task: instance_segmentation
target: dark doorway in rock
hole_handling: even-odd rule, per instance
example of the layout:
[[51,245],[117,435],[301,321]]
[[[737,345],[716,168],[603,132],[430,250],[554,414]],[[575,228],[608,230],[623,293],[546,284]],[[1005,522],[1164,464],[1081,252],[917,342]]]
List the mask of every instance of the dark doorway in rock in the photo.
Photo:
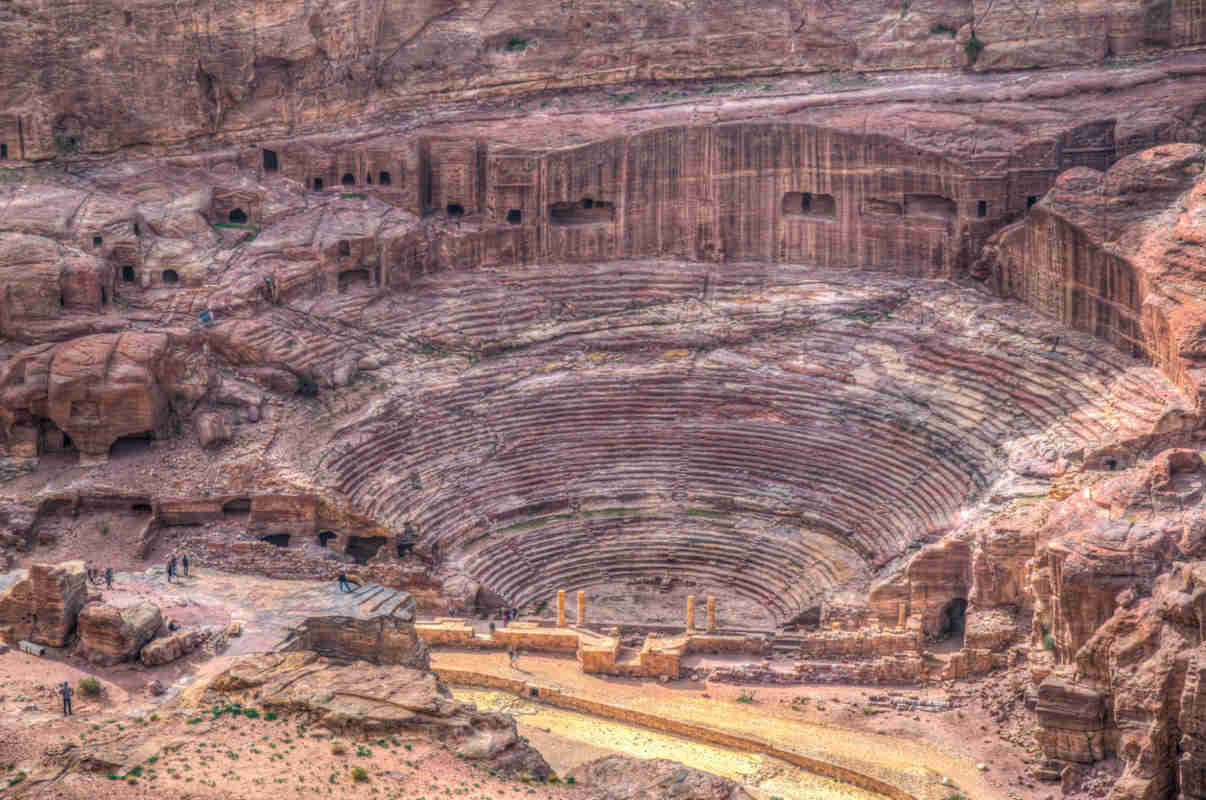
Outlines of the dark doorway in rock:
[[1112,458],[1106,460],[1105,463],[1106,466],[1109,471],[1115,471],[1117,468],[1117,460]]
[[102,246],[103,242],[103,236],[94,236],[92,241],[93,247],[98,248]]
[[967,604],[967,600],[963,598],[955,598],[946,604],[940,612],[938,638],[948,638],[953,636],[962,637],[964,632]]
[[1027,197],[1027,209],[1032,208],[1040,199],[1038,195],[1031,195]]
[[322,178],[317,178],[317,177],[313,179],[313,189],[316,191],[322,191],[324,186]]
[[446,206],[446,213],[452,217],[462,217],[465,213],[465,209],[461,204],[455,203],[451,203]]
[[328,547],[329,542],[338,536],[335,532],[327,530],[328,531],[320,531],[317,535],[319,546],[324,548]]
[[353,269],[340,272],[338,276],[338,286],[340,293],[353,288],[362,288],[371,287],[371,279],[368,269]]
[[119,437],[110,447],[109,454],[110,459],[137,456],[150,451],[153,438],[152,432],[148,431]]
[[265,172],[276,172],[278,169],[278,161],[276,152],[269,149],[263,149],[263,167]]
[[367,173],[369,174],[366,174],[365,183],[368,185],[372,185],[373,181],[371,173]]
[[0,159],[8,159],[8,149],[7,144],[0,143]]
[[162,279],[165,284],[175,284],[179,282],[179,274],[174,270],[168,269],[163,271],[162,275]]
[[103,285],[100,289],[101,301],[102,305],[106,305],[108,303],[107,290]]
[[348,187],[355,185],[355,180],[354,176],[350,173],[345,173],[342,177],[341,182],[343,186]]
[[63,435],[63,449],[70,449],[74,447],[73,443],[69,435],[65,433]]
[[806,217],[825,220],[832,220],[836,218],[836,200],[832,195],[809,192],[789,192],[784,194],[781,203],[781,211],[785,216],[794,217]]
[[341,240],[338,244],[338,254],[340,258],[348,257],[351,255],[350,244],[347,240]]
[[250,514],[251,504],[250,498],[245,497],[232,499],[223,504],[222,509],[224,517],[244,517]]
[[390,172],[386,171],[381,171],[379,174],[379,184],[383,186],[391,185],[391,176]]
[[230,223],[239,224],[245,224],[248,220],[247,214],[240,208],[235,208],[230,211],[228,216]]
[[133,282],[135,279],[135,269],[131,266],[123,266],[121,272],[121,277],[124,282]]
[[286,533],[278,533],[261,537],[261,541],[265,542],[280,548],[285,548],[289,546],[290,534]]
[[131,505],[131,510],[133,513],[148,514],[152,512],[152,505],[145,503],[136,503]]
[[136,221],[133,225],[133,232],[135,236],[140,236],[140,226]]
[[509,224],[518,225],[522,223],[522,211],[518,209],[512,209],[508,211],[506,219]]
[[416,543],[414,538],[404,536],[402,537],[396,537],[396,551],[399,558],[402,558],[412,551]]
[[387,541],[386,537],[365,537],[349,536],[346,553],[351,556],[360,564],[365,564],[376,555],[379,550]]
[[982,200],[977,202],[977,216],[982,218],[987,216],[988,208],[988,202]]

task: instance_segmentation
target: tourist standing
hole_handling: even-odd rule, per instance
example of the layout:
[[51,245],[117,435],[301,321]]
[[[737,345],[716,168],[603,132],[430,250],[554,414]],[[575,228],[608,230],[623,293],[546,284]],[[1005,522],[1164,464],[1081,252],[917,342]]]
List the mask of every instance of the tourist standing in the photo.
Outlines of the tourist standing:
[[113,583],[113,571],[112,567],[107,567],[105,572],[106,588],[112,589]]
[[65,716],[73,715],[71,698],[74,692],[67,681],[63,681],[59,689],[63,702],[63,712]]
[[174,553],[169,560],[167,566],[167,579],[170,584],[175,573],[176,563],[176,558]]
[[181,560],[181,564],[183,569],[183,573],[185,577],[189,577],[189,559],[186,551],[182,556]]

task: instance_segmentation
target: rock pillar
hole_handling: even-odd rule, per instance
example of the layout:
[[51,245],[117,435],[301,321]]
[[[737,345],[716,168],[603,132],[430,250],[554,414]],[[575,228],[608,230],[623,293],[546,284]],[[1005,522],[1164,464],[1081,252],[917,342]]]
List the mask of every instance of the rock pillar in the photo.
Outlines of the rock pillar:
[[715,596],[708,596],[706,601],[707,627],[706,629],[708,633],[713,633],[716,627],[715,606]]
[[556,597],[557,623],[557,628],[564,628],[566,624],[565,611],[565,590],[558,590]]
[[686,630],[689,633],[694,631],[695,605],[695,595],[687,595],[687,607]]
[[907,614],[905,603],[901,602],[898,607],[898,628],[903,630],[906,626]]
[[585,625],[586,596],[584,590],[579,590],[577,593],[578,625]]

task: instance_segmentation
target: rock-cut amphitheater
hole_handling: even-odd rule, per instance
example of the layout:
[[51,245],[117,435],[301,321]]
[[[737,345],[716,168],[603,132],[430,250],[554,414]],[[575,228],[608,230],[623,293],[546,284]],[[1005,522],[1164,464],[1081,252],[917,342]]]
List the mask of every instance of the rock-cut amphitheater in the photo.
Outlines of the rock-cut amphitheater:
[[[604,800],[797,798],[1193,800],[1206,797],[1206,5],[1200,0],[768,0],[722,4],[655,0],[211,2],[13,0],[0,14],[0,797],[192,797],[539,795]],[[271,758],[255,745],[260,729],[293,731]],[[62,683],[75,688],[76,714],[62,715]],[[204,748],[230,753],[219,770]]]

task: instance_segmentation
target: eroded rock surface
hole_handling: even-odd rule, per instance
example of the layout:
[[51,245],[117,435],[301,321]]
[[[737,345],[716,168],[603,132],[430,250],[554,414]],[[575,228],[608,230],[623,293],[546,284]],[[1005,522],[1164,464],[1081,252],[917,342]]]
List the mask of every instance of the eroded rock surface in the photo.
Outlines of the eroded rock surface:
[[658,800],[663,797],[678,800],[752,800],[752,796],[731,780],[684,766],[668,759],[640,759],[622,756],[609,756],[585,764],[573,770],[571,774],[588,789],[587,797],[591,800]]
[[30,568],[28,576],[16,583],[0,595],[0,631],[12,642],[23,640],[54,647],[65,646],[76,626],[77,615],[87,600],[87,587],[84,561],[71,561],[56,565],[35,564]]
[[136,659],[144,645],[152,639],[162,626],[163,621],[160,609],[153,604],[144,602],[120,608],[95,601],[84,607],[78,618],[80,637],[80,652],[90,662],[100,665],[110,665]]
[[516,731],[514,719],[506,714],[478,711],[473,705],[456,701],[437,676],[427,670],[401,666],[379,666],[365,662],[334,661],[309,651],[271,654],[244,658],[210,682],[208,690],[226,698],[255,697],[255,704],[266,709],[280,709],[307,714],[312,723],[332,730],[376,734],[401,731],[424,734],[455,749],[466,758],[485,761],[493,768],[509,775],[547,776],[550,768]]

